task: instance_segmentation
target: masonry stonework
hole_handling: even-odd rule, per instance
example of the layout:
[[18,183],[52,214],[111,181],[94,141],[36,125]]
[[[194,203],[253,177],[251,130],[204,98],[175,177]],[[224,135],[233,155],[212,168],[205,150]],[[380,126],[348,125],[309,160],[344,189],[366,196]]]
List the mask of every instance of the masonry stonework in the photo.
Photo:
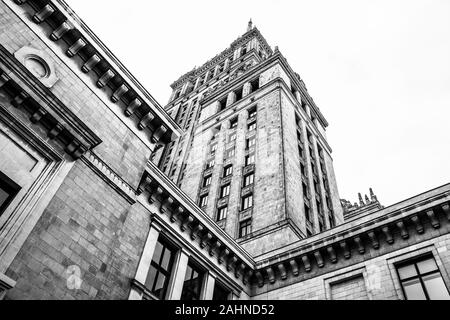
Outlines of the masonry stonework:
[[[409,299],[407,286],[398,273],[402,266],[424,260],[431,264],[438,298],[450,299],[450,184],[441,186],[384,208],[370,188],[370,198],[359,196],[359,204],[340,199],[333,165],[332,150],[326,139],[327,121],[309,93],[303,80],[291,67],[278,48],[271,48],[258,29],[249,22],[247,31],[211,60],[183,75],[171,85],[173,91],[167,105],[163,107],[152,97],[62,0],[0,0],[0,186],[3,196],[0,205],[0,299],[242,300],[281,299]],[[425,299],[436,298],[423,289]]]

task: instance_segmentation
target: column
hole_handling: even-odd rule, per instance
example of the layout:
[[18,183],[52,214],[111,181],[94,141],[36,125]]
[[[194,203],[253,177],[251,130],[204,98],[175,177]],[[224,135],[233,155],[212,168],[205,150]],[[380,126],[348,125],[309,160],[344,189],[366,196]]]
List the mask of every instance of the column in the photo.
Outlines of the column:
[[298,90],[295,90],[295,96],[297,100],[300,104],[301,106],[302,101],[300,93]]
[[250,83],[251,82],[248,82],[244,84],[243,90],[242,97],[244,97],[248,95],[252,92],[252,87]]
[[[157,225],[152,224],[149,231],[143,252],[136,272],[135,279],[137,281],[144,286],[149,270],[153,255],[156,245],[161,230]],[[142,293],[134,288],[131,288],[130,294],[129,296],[129,300],[142,300]]]
[[216,277],[209,272],[204,276],[206,277],[206,281],[205,285],[203,289],[201,300],[212,300],[215,284]]
[[227,70],[229,67],[230,63],[230,59],[228,58],[227,58],[224,63],[224,70]]
[[194,90],[196,90],[199,86],[200,80],[201,82],[201,77],[198,77],[195,83]]
[[178,254],[174,266],[173,275],[169,283],[167,300],[180,300],[182,291],[188,263],[189,258],[189,254],[183,249],[181,249]]
[[241,47],[237,48],[234,52],[234,56],[233,61],[237,61],[235,60],[239,59],[241,51]]
[[184,95],[185,94],[189,84],[189,82],[187,82],[183,85],[180,96]]
[[311,117],[311,112],[309,104],[306,103],[305,105],[305,109],[307,114],[310,119]]
[[232,104],[236,101],[236,96],[235,91],[234,93],[233,91],[229,93],[227,99],[226,105],[227,107]]
[[214,76],[218,76],[217,75],[219,71],[220,65],[216,65],[215,69],[214,70]]

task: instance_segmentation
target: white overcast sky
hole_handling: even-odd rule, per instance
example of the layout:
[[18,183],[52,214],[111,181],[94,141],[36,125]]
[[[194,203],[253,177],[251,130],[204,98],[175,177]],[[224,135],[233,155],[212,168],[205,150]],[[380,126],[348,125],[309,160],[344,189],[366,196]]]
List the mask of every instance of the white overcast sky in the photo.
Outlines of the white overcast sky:
[[272,47],[277,45],[295,71],[303,78],[310,93],[330,124],[327,130],[328,139],[333,151],[334,164],[340,196],[355,203],[358,192],[367,193],[371,186],[384,206],[389,205],[450,182],[450,0],[398,1],[326,0],[294,1],[271,0],[255,1],[242,0],[212,1],[74,0],[66,0],[72,8],[162,105],[167,104],[171,91],[169,85],[180,76],[195,66],[199,66],[229,46],[231,42],[246,31],[247,23],[250,17]]

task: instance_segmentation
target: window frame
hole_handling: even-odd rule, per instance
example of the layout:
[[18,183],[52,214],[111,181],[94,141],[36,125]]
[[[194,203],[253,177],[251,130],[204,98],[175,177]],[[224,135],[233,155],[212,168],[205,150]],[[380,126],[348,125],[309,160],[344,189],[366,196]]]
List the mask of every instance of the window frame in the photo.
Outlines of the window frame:
[[[216,221],[221,221],[227,218],[228,212],[228,206],[224,206],[219,208],[218,207]],[[225,211],[224,215],[223,212],[221,215],[221,211],[224,210],[225,210]]]
[[[160,300],[164,300],[168,292],[169,286],[173,272],[173,268],[178,249],[173,245],[169,241],[163,237],[159,236],[157,242],[161,244],[162,248],[163,248],[160,255],[159,262],[155,262],[154,259],[155,252],[154,252],[150,263],[150,267],[147,273],[145,281],[145,286],[150,292],[154,296]],[[165,280],[162,293],[159,295],[154,291],[154,287],[158,284],[158,277],[160,273],[165,276]],[[168,265],[168,270],[166,270],[161,266],[166,250],[170,250],[171,254]],[[152,287],[147,286],[148,279],[152,266],[156,271],[154,278],[152,282]]]
[[6,175],[0,171],[0,188],[8,195],[4,202],[0,205],[0,216],[5,212],[8,207],[17,195],[21,189],[22,188]]
[[[252,233],[252,219],[250,218],[239,222],[239,238],[242,238],[247,236]],[[243,230],[245,230],[245,235],[243,231]]]
[[[224,198],[228,196],[229,196],[231,188],[231,187],[230,183],[228,183],[220,187],[219,196],[220,199]],[[224,195],[224,191],[226,191],[225,193]]]
[[211,173],[210,175],[208,175],[203,178],[202,187],[203,188],[208,187],[211,183],[212,177]]
[[[255,159],[255,155],[256,154],[252,153],[245,156],[245,166],[249,166],[250,165],[255,164],[256,158]],[[249,162],[249,159],[253,158],[252,162]]]
[[[185,301],[201,301],[202,299],[202,295],[204,288],[204,284],[203,286],[206,276],[207,278],[207,271],[199,265],[199,264],[192,260],[189,260],[187,266],[186,273],[184,277],[183,286],[182,285],[180,300]],[[196,281],[198,281],[199,287],[198,285],[199,290],[197,294],[196,299],[190,300],[182,298],[185,293],[185,286],[187,274],[189,267],[192,271],[193,272],[197,272],[198,276]],[[192,277],[191,279],[188,280],[192,280]]]
[[[246,187],[254,184],[254,172],[252,172],[246,175],[244,175],[243,185],[244,189]],[[252,181],[249,183],[245,183],[247,182],[247,178],[250,178],[248,177],[253,177],[250,180]]]
[[[254,204],[253,194],[251,193],[242,197],[241,204],[241,211],[244,211],[253,208]],[[251,199],[251,201],[248,201],[247,206],[245,206],[246,201],[247,199]]]
[[[233,174],[233,165],[231,164],[229,165],[228,165],[224,167],[223,176],[224,178],[229,176]],[[232,170],[228,173],[227,173],[229,168],[230,169]]]
[[[432,300],[429,295],[428,290],[423,279],[425,277],[436,274],[440,274],[439,275],[443,283],[448,295],[450,296],[450,292],[448,287],[442,275],[442,273],[433,254],[431,253],[427,253],[408,259],[394,263],[394,266],[402,293],[405,300],[409,300],[407,297],[404,286],[404,283],[413,280],[418,279],[423,293],[425,295],[426,301]],[[427,260],[433,260],[437,269],[423,273],[422,274],[417,264]],[[417,275],[402,279],[400,275],[399,269],[406,266],[410,266],[413,265]]]
[[[208,202],[208,194],[204,194],[206,195],[201,195],[199,198],[199,207],[201,208],[205,206],[207,206]],[[204,205],[203,203],[204,201],[202,200],[206,199]]]

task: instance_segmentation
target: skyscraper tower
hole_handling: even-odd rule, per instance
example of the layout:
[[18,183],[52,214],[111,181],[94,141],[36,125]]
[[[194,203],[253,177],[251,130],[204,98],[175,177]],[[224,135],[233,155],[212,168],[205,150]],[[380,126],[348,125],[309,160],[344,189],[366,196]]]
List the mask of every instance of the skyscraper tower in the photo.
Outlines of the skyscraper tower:
[[273,250],[331,228],[343,221],[342,210],[334,173],[330,147],[326,139],[325,129],[328,123],[308,93],[304,83],[298,74],[293,71],[277,47],[273,51],[260,32],[250,21],[246,32],[221,53],[201,66],[185,74],[171,85],[173,91],[166,110],[184,130],[184,134],[177,140],[168,145],[154,160],[169,177],[227,232],[254,256]]

